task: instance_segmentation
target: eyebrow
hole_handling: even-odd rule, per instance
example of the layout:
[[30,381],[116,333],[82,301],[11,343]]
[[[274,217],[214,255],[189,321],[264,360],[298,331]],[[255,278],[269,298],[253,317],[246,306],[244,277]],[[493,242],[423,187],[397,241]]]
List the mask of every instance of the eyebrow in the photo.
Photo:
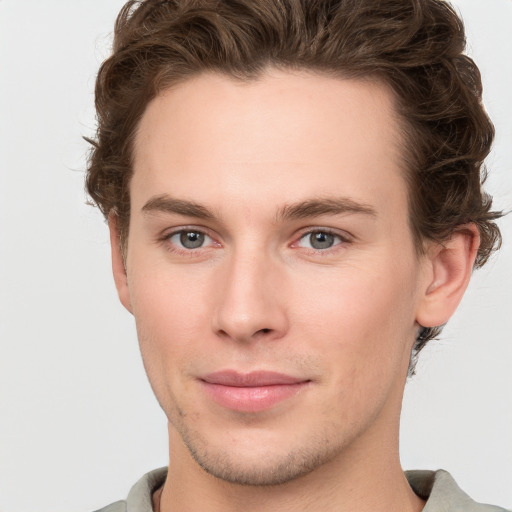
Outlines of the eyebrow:
[[[357,202],[349,198],[328,197],[326,198],[318,198],[307,200],[285,205],[279,209],[276,215],[276,221],[296,220],[325,215],[337,215],[351,213],[362,214],[372,216],[376,216],[377,214],[374,208],[369,205]],[[162,213],[175,214],[202,219],[215,219],[216,215],[206,207],[198,203],[192,201],[173,198],[166,194],[153,197],[146,202],[142,209],[143,213]]]
[[286,205],[277,212],[277,220],[283,221],[288,220],[301,219],[325,215],[337,215],[349,213],[362,214],[376,217],[377,213],[373,207],[369,205],[357,202],[349,198],[328,197],[326,198],[320,198],[303,201]]
[[203,219],[211,219],[216,218],[214,214],[204,206],[192,201],[176,199],[171,197],[166,194],[153,197],[142,207],[142,213],[163,213],[176,214]]

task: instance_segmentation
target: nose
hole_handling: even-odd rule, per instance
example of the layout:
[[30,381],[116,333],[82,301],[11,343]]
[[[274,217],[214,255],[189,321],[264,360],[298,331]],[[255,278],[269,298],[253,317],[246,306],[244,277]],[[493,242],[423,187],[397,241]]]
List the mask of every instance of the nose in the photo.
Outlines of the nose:
[[218,336],[231,339],[240,342],[247,342],[257,340],[276,340],[283,337],[288,329],[288,319],[284,289],[285,273],[278,262],[274,261],[262,251],[242,255],[232,254],[225,263],[224,267],[218,276],[218,299],[213,321],[213,328]]

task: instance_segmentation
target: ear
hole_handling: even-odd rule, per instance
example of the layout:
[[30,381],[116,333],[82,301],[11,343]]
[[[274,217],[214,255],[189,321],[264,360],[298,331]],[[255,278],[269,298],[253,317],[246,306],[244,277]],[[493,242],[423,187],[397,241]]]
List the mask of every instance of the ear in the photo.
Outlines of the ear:
[[422,327],[432,327],[444,325],[453,314],[458,306],[469,283],[475,260],[480,243],[480,237],[476,225],[470,224],[462,226],[448,238],[444,243],[434,243],[429,249],[427,257],[428,272],[424,286],[424,291],[417,311],[416,320]]
[[126,268],[121,246],[121,241],[119,227],[119,219],[116,213],[110,213],[108,219],[108,224],[110,233],[111,251],[113,275],[119,298],[124,307],[131,313],[133,314],[131,304]]

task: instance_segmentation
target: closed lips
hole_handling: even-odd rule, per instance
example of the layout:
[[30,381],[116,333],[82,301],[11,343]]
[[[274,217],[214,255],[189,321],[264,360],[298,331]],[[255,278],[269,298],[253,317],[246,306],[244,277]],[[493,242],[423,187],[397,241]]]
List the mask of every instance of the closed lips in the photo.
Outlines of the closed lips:
[[308,378],[299,378],[280,373],[265,371],[259,371],[247,373],[240,373],[232,370],[228,370],[209,374],[201,379],[208,383],[227,386],[240,387],[256,387],[282,385],[288,385],[309,382]]
[[244,374],[233,371],[223,371],[208,375],[202,378],[203,386],[207,394],[214,402],[223,407],[234,411],[255,413],[269,409],[279,403],[291,398],[310,383],[310,379],[299,378],[275,372],[261,371]]

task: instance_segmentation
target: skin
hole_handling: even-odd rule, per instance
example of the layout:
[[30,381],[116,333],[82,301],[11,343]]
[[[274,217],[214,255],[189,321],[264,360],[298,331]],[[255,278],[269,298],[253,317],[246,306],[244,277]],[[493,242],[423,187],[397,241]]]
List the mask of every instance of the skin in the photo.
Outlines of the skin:
[[[402,163],[399,123],[393,109],[393,94],[382,84],[326,77],[311,73],[270,70],[258,80],[242,84],[222,75],[203,74],[164,92],[149,104],[138,127],[134,152],[134,173],[131,185],[131,220],[125,261],[121,253],[115,215],[110,216],[114,274],[121,302],[135,316],[144,364],[155,393],[169,420],[170,465],[168,477],[161,493],[161,511],[202,511],[421,510],[424,504],[410,489],[401,470],[398,453],[399,417],[410,352],[419,327],[444,324],[458,305],[468,282],[479,239],[474,226],[467,226],[442,245],[430,243],[423,257],[416,252],[408,222],[407,191]],[[214,402],[204,388],[204,375],[228,369],[243,373],[266,369],[306,380],[298,393],[264,410],[255,412],[233,410]],[[203,244],[193,249],[182,246],[182,230],[205,236]],[[311,232],[319,235],[327,247],[312,248]]]

